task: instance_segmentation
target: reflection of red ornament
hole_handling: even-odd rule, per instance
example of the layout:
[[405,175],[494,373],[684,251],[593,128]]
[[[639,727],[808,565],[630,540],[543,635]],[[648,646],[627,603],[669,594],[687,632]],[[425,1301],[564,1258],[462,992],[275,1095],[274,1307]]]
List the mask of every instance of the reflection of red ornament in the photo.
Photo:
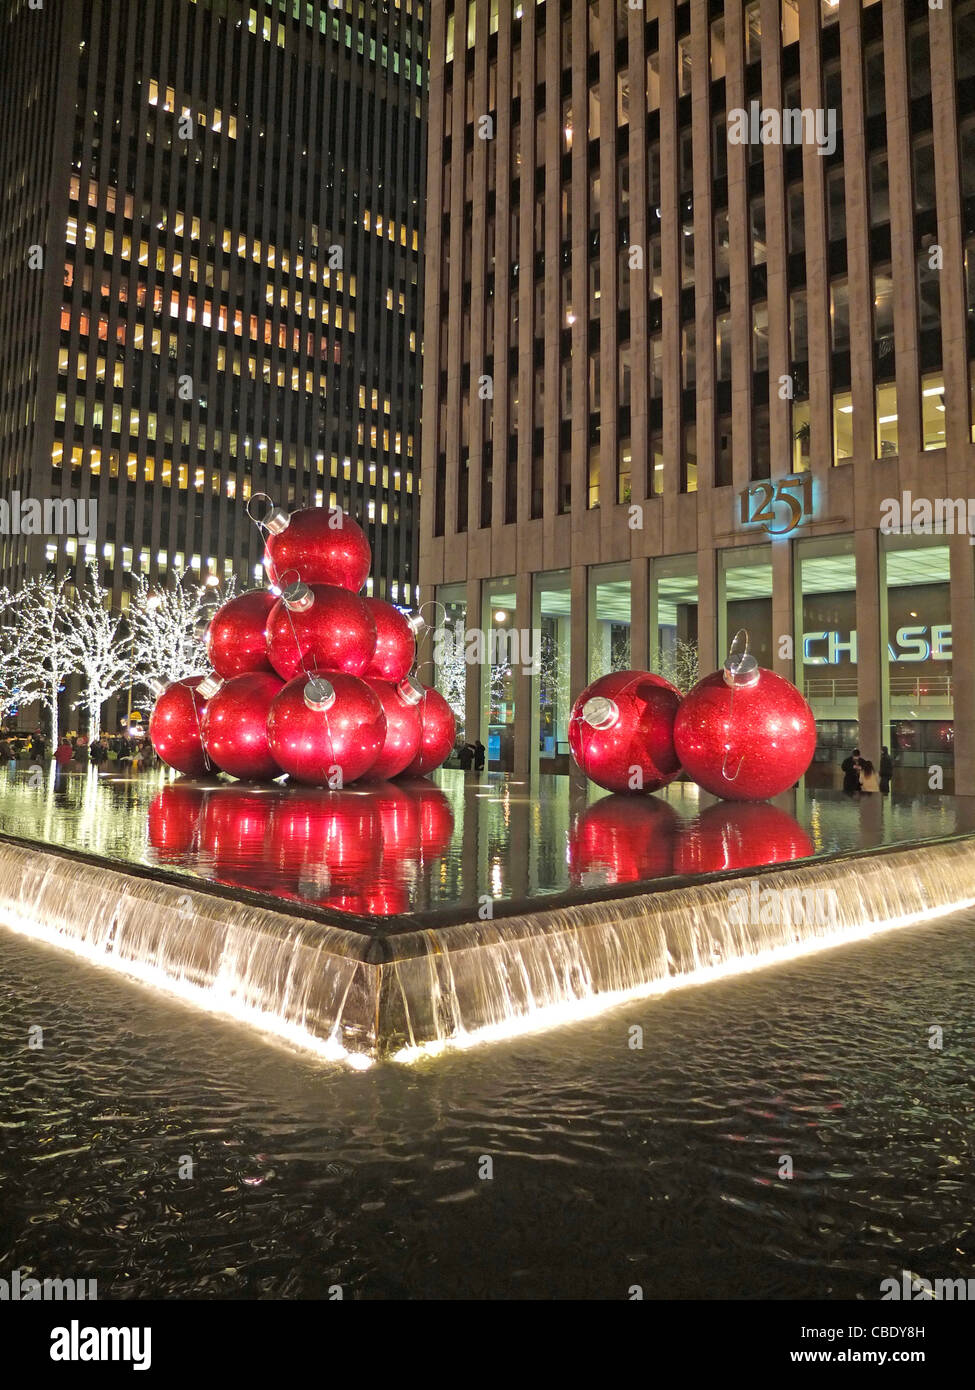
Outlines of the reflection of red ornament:
[[376,636],[375,623],[363,600],[343,588],[316,583],[306,588],[297,584],[295,598],[283,596],[274,606],[268,620],[266,632],[268,656],[273,668],[285,680],[290,680],[300,671],[341,672],[357,676],[366,669],[375,648]]
[[268,740],[271,754],[282,769],[298,781],[315,785],[341,786],[366,774],[378,756],[385,738],[385,716],[378,696],[359,678],[332,671],[327,678],[310,681],[303,674],[287,684],[271,703],[268,719]]
[[754,803],[713,805],[677,834],[673,872],[681,874],[702,874],[789,862],[815,854],[814,845],[808,834],[792,816],[775,806]]
[[176,783],[162,789],[150,805],[148,812],[148,841],[160,861],[179,860],[193,849],[206,792],[200,788]]
[[219,608],[211,620],[207,630],[206,641],[208,657],[216,674],[225,679],[252,672],[272,672],[272,667],[267,656],[265,630],[270,612],[275,603],[275,596],[265,590],[254,590],[230,600]]
[[339,509],[316,508],[297,511],[291,515],[283,529],[267,538],[264,560],[265,568],[272,584],[286,583],[295,576],[306,583],[334,585],[357,594],[365,583],[371,565],[371,549],[366,535],[353,518]]
[[726,667],[705,677],[684,697],[675,722],[674,737],[677,754],[688,776],[710,793],[731,800],[756,801],[773,797],[795,784],[809,768],[815,748],[816,728],[813,713],[798,689],[787,680],[761,667],[747,654],[742,658],[730,658]]
[[275,814],[270,848],[275,867],[306,901],[325,903],[341,888],[357,891],[376,877],[380,866],[380,845],[376,809],[370,796],[347,792],[323,790],[284,795]]
[[368,597],[362,600],[368,608],[376,624],[377,636],[375,648],[372,658],[362,674],[395,683],[408,675],[414,663],[416,650],[415,625],[407,615],[393,605],[382,600]]
[[456,726],[453,714],[445,699],[435,690],[427,688],[423,693],[419,706],[421,718],[421,733],[420,748],[416,758],[404,769],[407,776],[423,776],[441,765],[453,750],[456,734]]
[[149,734],[153,747],[160,758],[175,770],[190,776],[201,776],[208,768],[201,737],[201,718],[206,705],[204,698],[196,693],[196,688],[206,677],[194,676],[175,682],[166,688],[157,700],[149,720]]
[[419,860],[421,848],[421,805],[400,783],[385,781],[369,786],[369,799],[376,813],[382,852],[383,867]]
[[270,827],[271,806],[267,795],[251,789],[227,786],[209,793],[201,824],[201,844],[213,856],[219,871],[263,865],[266,855],[266,842]]
[[598,678],[579,695],[572,708],[568,731],[570,750],[577,765],[596,784],[615,792],[652,792],[664,786],[676,777],[681,768],[673,742],[674,718],[682,697],[675,687],[658,675],[642,671],[620,671]]
[[419,837],[421,852],[425,858],[435,858],[443,854],[449,844],[454,827],[454,818],[448,799],[439,788],[422,778],[400,778],[396,785],[419,805],[420,817]]
[[419,701],[422,697],[419,686],[409,681],[394,685],[387,681],[363,678],[382,704],[386,720],[386,731],[383,746],[369,773],[370,778],[383,781],[398,775],[417,757],[421,735],[421,721]]
[[216,881],[227,885],[265,892],[274,892],[277,886],[269,876],[266,845],[271,825],[271,795],[249,788],[228,786],[209,793],[201,824],[201,845],[212,857],[212,873]]
[[246,780],[265,780],[280,777],[281,771],[270,753],[267,736],[267,720],[271,702],[284,685],[274,674],[258,672],[237,676],[225,682],[209,701],[202,720],[203,741],[208,754],[217,767],[234,777]]
[[627,796],[611,795],[595,802],[579,816],[572,828],[569,839],[569,869],[571,883],[587,886],[639,881],[667,876],[672,872],[674,840],[678,819],[672,807],[666,802],[652,797],[637,801]]

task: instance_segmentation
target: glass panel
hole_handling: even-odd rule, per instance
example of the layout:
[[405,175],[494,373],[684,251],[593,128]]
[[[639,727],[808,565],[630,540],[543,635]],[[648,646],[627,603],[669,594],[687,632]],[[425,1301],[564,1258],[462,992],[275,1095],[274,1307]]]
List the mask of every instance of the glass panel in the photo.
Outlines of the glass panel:
[[568,719],[572,704],[570,663],[571,645],[571,584],[568,570],[539,574],[534,577],[534,639],[538,645],[538,669],[535,678],[539,713],[538,748],[541,770],[569,772],[567,733]]
[[485,659],[481,667],[481,709],[485,711],[486,737],[483,728],[480,735],[487,745],[487,766],[495,770],[512,770],[514,753],[513,730],[515,711],[515,667],[523,653],[513,650],[515,627],[515,583],[512,577],[485,582],[482,591],[482,615],[481,626],[486,646]]
[[833,403],[834,465],[852,456],[853,448],[852,419],[852,398],[850,392],[834,393]]
[[772,569],[768,547],[721,552],[721,575],[724,610],[719,625],[718,658],[723,660],[737,631],[744,629],[748,636],[748,649],[765,669],[773,665],[775,652],[772,625]]
[[651,633],[651,668],[685,692],[699,680],[698,634],[698,583],[696,554],[654,562],[651,589],[655,628]]
[[817,719],[817,746],[806,784],[828,786],[840,785],[839,765],[856,744],[858,715],[856,659],[856,577],[852,538],[845,537],[799,543],[796,581],[801,605],[801,640],[797,643],[796,658],[797,680]]
[[898,415],[896,386],[892,384],[877,386],[876,391],[877,451],[877,457],[894,456],[898,454]]
[[[901,791],[953,790],[953,699],[949,551],[946,545],[917,546],[895,537],[884,554],[888,633],[887,666],[889,685],[890,737],[888,743],[893,761],[893,779]],[[934,767],[941,768],[932,786],[931,774]]]
[[944,448],[946,443],[945,424],[944,378],[941,372],[926,375],[922,377],[921,405],[923,448],[927,450]]
[[[466,586],[462,584],[440,586],[436,591],[435,617],[433,621],[434,631],[432,646],[434,669],[433,685],[449,704],[456,720],[458,740],[463,743],[466,717],[466,682],[469,668],[465,659],[465,638],[467,614]],[[429,672],[418,667],[418,675],[421,681],[428,678]]]
[[590,634],[588,680],[592,681],[602,675],[631,668],[631,584],[628,565],[592,567],[589,573],[590,595]]

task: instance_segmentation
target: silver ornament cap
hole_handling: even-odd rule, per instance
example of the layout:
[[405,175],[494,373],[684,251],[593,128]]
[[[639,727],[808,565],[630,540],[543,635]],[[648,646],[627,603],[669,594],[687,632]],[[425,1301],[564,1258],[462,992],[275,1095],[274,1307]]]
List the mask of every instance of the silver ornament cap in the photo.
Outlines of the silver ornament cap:
[[299,580],[282,587],[282,598],[289,611],[296,612],[305,612],[314,605],[314,597],[309,586],[302,581]]
[[597,696],[591,698],[584,703],[581,713],[583,720],[595,729],[608,729],[616,723],[619,716],[618,707],[614,701],[604,696]]
[[327,712],[335,703],[336,695],[333,685],[326,679],[319,677],[311,677],[306,683],[303,691],[304,703],[310,710],[320,713]]

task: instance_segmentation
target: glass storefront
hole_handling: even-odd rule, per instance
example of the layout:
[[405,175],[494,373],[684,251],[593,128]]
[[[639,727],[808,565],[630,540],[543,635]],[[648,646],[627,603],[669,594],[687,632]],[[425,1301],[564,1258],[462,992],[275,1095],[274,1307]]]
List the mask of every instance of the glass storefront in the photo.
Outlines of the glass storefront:
[[515,667],[521,656],[516,644],[521,640],[516,627],[516,611],[515,582],[513,578],[486,580],[482,586],[482,604],[481,627],[485,646],[484,659],[481,665],[480,707],[483,712],[481,737],[486,746],[486,766],[492,770],[511,771],[514,765]]
[[589,573],[589,647],[588,678],[590,682],[607,673],[631,668],[631,584],[628,564],[591,567]]
[[698,633],[698,579],[696,554],[659,559],[652,562],[650,667],[684,692],[699,679]]
[[837,768],[857,742],[858,720],[856,630],[856,568],[852,537],[833,537],[798,543],[796,573],[799,624],[795,646],[797,683],[812,707],[817,726],[817,743],[813,764],[807,776],[807,786],[833,786],[838,779]]
[[895,778],[903,791],[954,790],[954,746],[949,548],[946,544],[919,546],[917,536],[890,537],[883,553],[888,638],[886,667],[889,692],[890,737],[886,741],[894,760]]
[[772,569],[769,546],[721,551],[719,558],[719,620],[717,652],[719,662],[723,661],[737,632],[744,629],[748,637],[748,649],[762,667],[771,668],[774,663],[774,646],[772,628]]
[[533,578],[533,637],[538,649],[533,680],[536,692],[538,719],[537,747],[540,771],[569,772],[568,721],[572,703],[570,658],[571,654],[571,588],[570,575],[568,570],[542,573]]
[[425,665],[418,668],[418,678],[425,683],[429,680],[449,704],[456,720],[458,741],[464,742],[466,715],[466,687],[468,668],[465,658],[465,640],[467,621],[467,607],[466,584],[439,586],[436,592],[436,600],[432,606],[424,605],[423,615],[434,630],[431,652],[432,670]]

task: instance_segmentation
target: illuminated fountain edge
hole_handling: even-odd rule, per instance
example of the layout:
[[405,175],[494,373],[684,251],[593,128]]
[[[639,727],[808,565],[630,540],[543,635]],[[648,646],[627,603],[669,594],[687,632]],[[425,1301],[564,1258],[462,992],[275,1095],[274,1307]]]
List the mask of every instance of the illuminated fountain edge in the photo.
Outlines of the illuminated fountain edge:
[[975,835],[901,849],[770,868],[684,886],[470,922],[373,937],[216,893],[192,882],[173,882],[39,846],[0,838],[0,923],[220,1015],[229,1016],[317,1055],[362,1064],[387,1055],[401,1060],[548,1027],[601,1011],[616,1003],[753,969],[975,906]]

